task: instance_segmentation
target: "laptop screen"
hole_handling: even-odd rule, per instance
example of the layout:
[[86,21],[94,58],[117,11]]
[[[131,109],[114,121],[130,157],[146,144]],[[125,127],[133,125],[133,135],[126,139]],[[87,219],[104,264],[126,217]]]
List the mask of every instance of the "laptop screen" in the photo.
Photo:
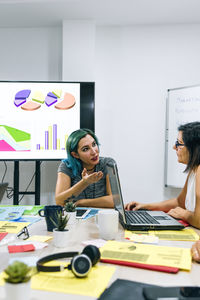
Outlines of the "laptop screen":
[[111,186],[111,190],[113,198],[115,209],[119,211],[119,213],[123,219],[123,222],[126,223],[126,220],[124,207],[122,195],[121,189],[118,172],[116,164],[108,164],[107,166],[107,170],[109,177],[110,184]]

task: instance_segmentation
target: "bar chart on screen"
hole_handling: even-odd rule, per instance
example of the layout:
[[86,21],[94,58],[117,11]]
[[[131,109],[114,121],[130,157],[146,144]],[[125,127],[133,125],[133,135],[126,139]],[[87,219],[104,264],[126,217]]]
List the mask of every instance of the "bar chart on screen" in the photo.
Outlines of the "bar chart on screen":
[[64,134],[62,137],[58,136],[58,126],[57,124],[53,124],[48,126],[47,130],[45,130],[43,135],[44,139],[43,138],[43,143],[37,143],[36,146],[36,150],[65,150],[65,147],[68,136],[68,134]]

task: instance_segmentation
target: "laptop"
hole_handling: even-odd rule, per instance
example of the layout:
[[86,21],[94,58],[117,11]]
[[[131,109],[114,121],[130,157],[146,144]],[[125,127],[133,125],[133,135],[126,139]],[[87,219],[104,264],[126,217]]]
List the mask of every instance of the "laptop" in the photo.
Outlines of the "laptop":
[[175,219],[164,212],[160,211],[139,210],[137,211],[128,211],[124,209],[124,204],[123,200],[118,172],[117,165],[115,164],[107,164],[107,170],[109,177],[114,204],[115,209],[119,212],[119,220],[123,227],[128,230],[136,231],[141,230],[139,231],[148,230],[179,230],[185,227]]
[[0,183],[0,203],[2,201],[3,197],[8,186],[8,183]]

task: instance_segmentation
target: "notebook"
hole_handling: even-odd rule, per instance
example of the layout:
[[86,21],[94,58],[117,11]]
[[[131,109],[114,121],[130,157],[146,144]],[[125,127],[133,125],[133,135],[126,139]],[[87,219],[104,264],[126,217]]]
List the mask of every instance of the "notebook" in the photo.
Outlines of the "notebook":
[[121,189],[119,176],[117,166],[116,164],[107,164],[107,170],[109,177],[114,204],[115,208],[119,213],[119,218],[120,222],[125,229],[134,231],[137,230],[179,230],[185,227],[175,219],[167,214],[161,211],[137,210],[139,211],[126,211],[124,208],[124,204]]
[[8,183],[0,183],[0,203],[2,201],[4,194],[8,186]]

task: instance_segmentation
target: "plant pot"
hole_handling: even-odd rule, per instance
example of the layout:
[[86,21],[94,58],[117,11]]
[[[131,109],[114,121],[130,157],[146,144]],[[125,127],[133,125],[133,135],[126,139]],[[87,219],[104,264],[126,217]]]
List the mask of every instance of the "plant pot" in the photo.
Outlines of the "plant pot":
[[6,296],[6,300],[28,300],[30,299],[31,285],[31,280],[27,281],[29,282],[19,283],[11,283],[5,282],[5,288]]
[[71,233],[68,229],[66,229],[63,231],[58,231],[57,227],[56,229],[55,227],[53,230],[53,243],[55,247],[59,247],[60,248],[65,247],[69,244]]
[[77,223],[76,215],[76,211],[72,212],[67,212],[67,214],[69,217],[68,225],[73,225]]

